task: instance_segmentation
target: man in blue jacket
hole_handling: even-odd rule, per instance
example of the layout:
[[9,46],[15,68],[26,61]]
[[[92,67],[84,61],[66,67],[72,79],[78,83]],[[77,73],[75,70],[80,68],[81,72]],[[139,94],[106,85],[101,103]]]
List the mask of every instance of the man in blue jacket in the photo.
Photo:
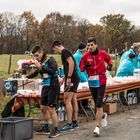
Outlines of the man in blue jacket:
[[78,47],[78,49],[74,55],[75,60],[76,64],[76,68],[78,73],[79,79],[80,77],[80,82],[87,82],[88,80],[88,76],[86,72],[81,72],[80,67],[79,69],[79,64],[82,57],[85,52],[87,51],[86,44],[85,44],[81,42]]
[[122,61],[119,66],[116,74],[117,77],[130,76],[134,75],[133,74],[134,69],[136,69],[135,63],[134,62],[136,55],[132,53],[131,53],[128,55],[129,57]]
[[131,48],[123,54],[120,60],[120,64],[121,63],[128,58],[129,58],[129,54],[135,54],[136,56],[134,60],[133,61],[134,64],[137,68],[138,66],[139,56],[138,58],[140,51],[140,46],[138,45],[134,45],[136,46],[131,46]]
[[[87,50],[87,48],[86,44],[85,44],[82,42],[81,42],[78,47],[78,49],[74,55],[74,58],[76,63],[76,67],[78,74],[78,75],[80,79],[80,83],[85,82],[89,81],[88,80],[88,76],[86,72],[85,70],[85,72],[81,72],[80,67],[79,69],[79,64],[81,59],[83,55]],[[86,99],[84,100],[82,100],[82,104],[85,108],[86,107],[88,106],[88,100]],[[81,108],[79,105],[79,111],[80,113],[80,108]]]

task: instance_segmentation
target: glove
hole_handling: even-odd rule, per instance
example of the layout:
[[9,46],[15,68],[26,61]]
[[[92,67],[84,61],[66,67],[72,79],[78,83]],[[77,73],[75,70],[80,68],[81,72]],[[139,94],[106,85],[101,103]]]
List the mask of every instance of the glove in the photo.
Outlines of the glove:
[[86,69],[90,67],[91,65],[91,63],[87,62],[85,62],[84,67]]
[[111,71],[112,70],[112,66],[108,65],[107,68],[108,71]]

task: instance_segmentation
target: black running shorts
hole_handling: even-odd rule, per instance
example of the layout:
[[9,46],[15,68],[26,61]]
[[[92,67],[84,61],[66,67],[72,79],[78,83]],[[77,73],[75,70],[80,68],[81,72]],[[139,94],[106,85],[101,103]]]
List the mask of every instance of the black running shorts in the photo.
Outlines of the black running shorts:
[[91,94],[93,99],[95,103],[95,105],[97,108],[101,108],[103,105],[103,100],[105,92],[106,86],[107,85],[101,85],[100,87],[94,88],[95,87],[90,87]]
[[41,105],[52,107],[56,107],[58,103],[59,99],[60,91],[60,86],[58,81],[54,81],[53,84],[54,85],[48,86],[44,86],[42,87],[41,98]]

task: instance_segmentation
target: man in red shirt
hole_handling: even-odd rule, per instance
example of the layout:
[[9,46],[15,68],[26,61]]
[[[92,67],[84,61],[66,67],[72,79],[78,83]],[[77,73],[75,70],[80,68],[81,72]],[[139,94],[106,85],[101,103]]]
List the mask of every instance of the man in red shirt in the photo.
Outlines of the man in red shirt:
[[80,63],[79,65],[82,72],[86,70],[87,73],[89,78],[88,80],[89,86],[91,93],[92,96],[95,103],[96,109],[96,127],[93,133],[94,133],[95,136],[99,136],[100,134],[100,124],[102,124],[102,126],[106,126],[107,124],[107,114],[105,113],[103,113],[103,98],[105,93],[106,85],[106,74],[105,76],[106,69],[105,62],[108,64],[107,67],[108,70],[111,70],[112,66],[112,62],[109,55],[106,51],[102,50],[98,50],[98,46],[94,37],[90,37],[87,41],[87,46],[89,51],[85,53],[81,59]]

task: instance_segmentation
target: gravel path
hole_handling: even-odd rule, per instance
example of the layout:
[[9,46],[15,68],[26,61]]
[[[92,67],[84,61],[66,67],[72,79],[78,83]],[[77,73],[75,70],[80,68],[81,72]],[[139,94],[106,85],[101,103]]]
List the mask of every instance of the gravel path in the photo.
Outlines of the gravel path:
[[[101,136],[99,137],[93,137],[93,135],[92,133],[95,127],[95,121],[93,120],[88,121],[90,122],[82,121],[82,123],[79,123],[80,128],[76,130],[75,131],[62,133],[60,137],[54,138],[54,140],[93,140],[91,139],[97,140],[95,139],[102,140],[140,140],[140,104],[136,106],[131,106],[131,110],[130,111],[126,110],[123,114],[123,112],[116,113],[108,116],[108,125],[106,128],[102,128],[101,131]],[[34,133],[34,138],[31,140],[45,140],[50,139],[46,137],[48,136],[35,135]]]

